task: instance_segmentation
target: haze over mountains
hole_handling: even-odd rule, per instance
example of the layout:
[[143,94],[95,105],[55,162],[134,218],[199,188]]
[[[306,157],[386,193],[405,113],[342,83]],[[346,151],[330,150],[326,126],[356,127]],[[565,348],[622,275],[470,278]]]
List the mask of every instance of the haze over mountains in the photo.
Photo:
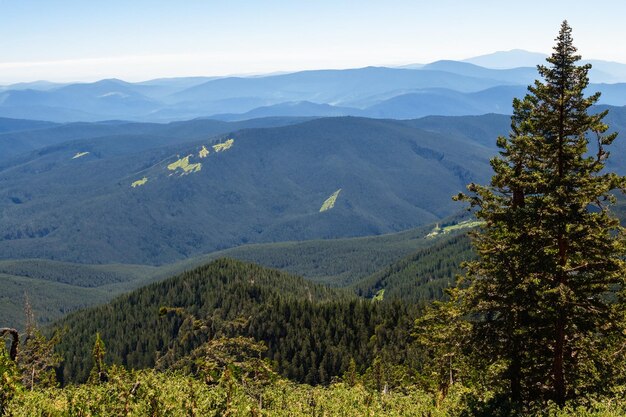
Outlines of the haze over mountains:
[[[56,84],[45,82],[26,83],[0,87],[0,117],[42,120],[54,122],[120,120],[160,122],[206,117],[228,120],[241,120],[257,117],[280,116],[351,116],[385,118],[414,118],[430,115],[476,115],[490,112],[509,113],[511,98],[524,93],[525,89],[536,77],[535,65],[542,62],[540,54],[514,50],[469,59],[465,61],[439,61],[425,65],[408,65],[401,68],[372,67],[342,70],[317,70],[275,75],[248,77],[199,77],[159,79],[136,83],[110,79],[90,83]],[[618,106],[626,105],[626,65],[603,61],[591,61],[595,68],[591,71],[592,91],[603,91],[601,103]]]

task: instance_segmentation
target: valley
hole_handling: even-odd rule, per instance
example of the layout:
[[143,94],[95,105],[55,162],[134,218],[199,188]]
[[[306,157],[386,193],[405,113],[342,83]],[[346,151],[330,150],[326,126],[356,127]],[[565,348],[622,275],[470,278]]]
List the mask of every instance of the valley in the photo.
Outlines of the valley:
[[[286,271],[330,286],[350,288],[354,293],[370,298],[385,289],[385,297],[413,301],[442,297],[442,289],[452,283],[460,262],[471,255],[462,229],[449,235],[437,232],[435,225],[461,223],[460,207],[450,199],[470,181],[486,181],[489,157],[495,153],[494,138],[507,132],[508,116],[494,114],[481,116],[434,116],[404,121],[355,118],[294,118],[254,119],[241,122],[198,120],[165,124],[117,122],[107,123],[56,124],[2,119],[4,143],[21,142],[32,149],[0,161],[0,259],[0,271],[6,284],[0,309],[8,324],[23,325],[22,304],[27,293],[40,323],[50,323],[76,309],[106,302],[118,295],[226,256]],[[626,123],[626,109],[607,106],[611,128],[619,131]],[[626,172],[626,161],[614,157],[611,165],[619,172]],[[615,148],[618,156],[626,146],[618,143]]]
[[[104,303],[122,294],[143,286],[198,267],[220,258],[232,258],[286,271],[312,281],[336,287],[346,287],[370,299],[374,291],[381,288],[380,281],[370,277],[380,275],[397,262],[401,263],[405,257],[448,244],[446,239],[427,239],[431,225],[392,234],[367,237],[244,245],[159,266],[123,264],[81,264],[38,259],[0,260],[0,273],[5,284],[0,312],[9,325],[20,327],[24,324],[23,302],[26,293],[40,323],[49,324],[77,309]],[[436,278],[445,282],[438,282],[438,294],[453,279],[458,263],[455,259],[453,269],[429,271],[429,279]],[[420,298],[415,291],[403,294],[413,300]],[[449,222],[457,222],[452,217]]]

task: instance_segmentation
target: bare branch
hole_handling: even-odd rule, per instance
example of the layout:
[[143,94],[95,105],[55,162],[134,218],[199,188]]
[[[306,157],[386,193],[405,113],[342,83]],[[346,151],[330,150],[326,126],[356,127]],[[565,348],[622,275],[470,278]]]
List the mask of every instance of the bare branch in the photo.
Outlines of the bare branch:
[[10,351],[10,356],[11,360],[15,361],[17,357],[19,341],[19,335],[17,330],[12,328],[0,328],[0,337],[5,337],[5,335],[10,334],[13,340],[12,341]]

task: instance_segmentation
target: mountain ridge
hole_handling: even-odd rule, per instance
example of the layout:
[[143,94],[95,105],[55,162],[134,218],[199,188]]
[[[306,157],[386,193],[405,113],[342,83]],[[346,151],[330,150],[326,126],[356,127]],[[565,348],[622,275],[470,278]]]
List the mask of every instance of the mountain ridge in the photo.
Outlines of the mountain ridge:
[[[16,165],[6,165],[0,172],[0,211],[0,246],[3,258],[38,257],[69,261],[144,263],[164,262],[245,243],[357,236],[404,230],[449,215],[456,207],[449,197],[462,189],[469,180],[486,180],[491,149],[457,135],[448,137],[397,121],[346,117],[316,119],[289,126],[240,130],[184,145],[181,141],[156,148],[132,147],[120,155],[118,141],[129,143],[126,136],[106,140],[67,142],[37,151]],[[319,213],[320,207],[326,198],[341,187],[342,191],[332,211]],[[233,138],[233,146],[221,153],[209,148]],[[81,230],[89,231],[90,240],[71,238]],[[185,172],[184,164],[197,164],[197,172]],[[135,189],[131,184],[145,177],[148,182]],[[210,152],[206,158],[199,156],[204,145]],[[168,168],[178,161],[181,170]],[[468,155],[476,155],[468,164]]]
[[[335,70],[313,70],[252,76],[165,78],[133,83],[117,79],[105,79],[93,82],[54,84],[42,82],[0,88],[0,117],[48,120],[54,122],[84,121],[89,122],[117,119],[145,122],[165,122],[217,115],[230,119],[270,115],[275,116],[324,116],[337,115],[374,116],[364,110],[401,95],[443,89],[451,90],[458,96],[506,86],[526,86],[539,76],[533,66],[494,69],[472,63],[467,61],[442,60],[419,66],[389,67],[369,67]],[[626,65],[612,62],[592,61],[591,80],[613,98],[604,104],[626,105],[626,100],[619,86],[610,85],[626,82]],[[451,111],[440,96],[438,113],[443,115],[474,114],[489,106],[489,99],[484,103],[479,102],[461,111],[459,99],[449,104]],[[289,103],[310,102],[308,107],[301,105],[301,113],[295,113]],[[428,111],[424,110],[407,117],[428,116]],[[494,59],[508,55],[504,52],[490,57]],[[505,113],[510,106],[500,106]],[[386,114],[390,117],[399,118],[397,114]],[[405,108],[399,114],[409,114]]]

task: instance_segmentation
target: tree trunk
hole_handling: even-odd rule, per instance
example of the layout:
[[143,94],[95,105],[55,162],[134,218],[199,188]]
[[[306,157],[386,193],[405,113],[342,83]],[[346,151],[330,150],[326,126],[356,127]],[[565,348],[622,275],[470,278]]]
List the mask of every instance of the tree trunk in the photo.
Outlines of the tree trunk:
[[511,363],[509,367],[510,389],[510,396],[512,404],[519,404],[521,401],[521,366],[519,354],[519,348],[518,344],[514,341]]
[[559,406],[563,406],[565,402],[566,388],[564,374],[564,366],[563,361],[564,357],[565,337],[563,312],[560,312],[556,325],[556,332],[557,330],[554,357],[553,371],[554,377],[554,389],[555,401]]
[[449,358],[449,385],[451,388],[454,384],[454,380],[452,362],[452,355],[450,355]]
[[[555,341],[553,363],[554,393],[554,400],[559,406],[563,406],[565,402],[566,392],[566,386],[564,374],[565,329],[565,324],[566,318],[564,310],[560,302],[557,306],[558,310],[555,326]],[[564,155],[565,137],[565,93],[566,77],[563,73],[560,85],[559,117],[558,126],[558,170],[559,184],[563,178],[565,167]],[[566,235],[566,226],[567,220],[561,215],[559,228],[557,238],[559,271],[558,269],[556,284],[557,288],[566,284],[567,277],[564,269],[567,265],[568,251],[568,243]],[[566,203],[565,201],[558,201],[559,207],[564,207]]]

